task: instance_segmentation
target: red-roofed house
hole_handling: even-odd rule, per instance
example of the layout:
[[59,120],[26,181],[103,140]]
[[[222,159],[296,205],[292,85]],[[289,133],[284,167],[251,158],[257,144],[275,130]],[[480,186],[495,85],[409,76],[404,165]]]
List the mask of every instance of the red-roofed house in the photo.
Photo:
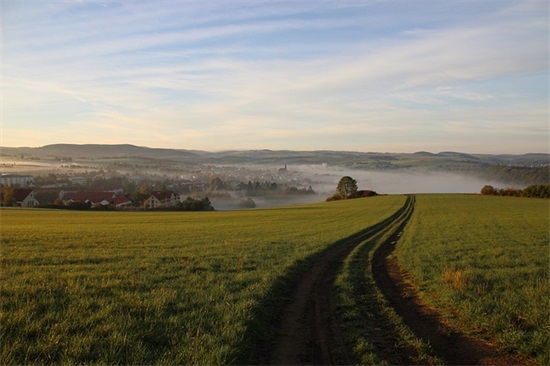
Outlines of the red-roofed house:
[[156,191],[158,192],[153,192],[147,200],[147,207],[151,208],[172,207],[177,205],[180,201],[180,194],[170,191]]
[[127,197],[123,195],[124,196],[118,196],[114,198],[113,198],[112,202],[117,208],[129,205],[133,204],[132,203],[132,201]]
[[38,201],[35,197],[35,193],[33,189],[25,188],[19,188],[13,190],[13,195],[16,205],[22,207],[34,207],[39,205]]
[[114,200],[118,198],[114,192],[65,192],[62,197],[64,204],[68,204],[74,202],[83,202],[88,203],[92,206],[101,205],[106,206],[113,203],[114,205]]

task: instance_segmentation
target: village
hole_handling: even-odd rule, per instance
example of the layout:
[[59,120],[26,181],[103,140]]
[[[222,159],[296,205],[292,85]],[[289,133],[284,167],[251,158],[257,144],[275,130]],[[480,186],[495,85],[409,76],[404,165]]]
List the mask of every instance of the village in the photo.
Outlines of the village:
[[312,196],[315,192],[307,180],[301,181],[290,173],[286,165],[284,167],[266,168],[205,167],[193,169],[182,174],[173,174],[145,172],[128,172],[123,170],[103,169],[88,171],[80,171],[69,166],[69,171],[41,172],[37,174],[20,174],[4,173],[0,174],[0,202],[1,206],[81,209],[114,209],[118,210],[163,209],[207,210],[212,208],[212,201],[226,208],[256,208],[256,201],[267,198],[282,199],[305,195]]

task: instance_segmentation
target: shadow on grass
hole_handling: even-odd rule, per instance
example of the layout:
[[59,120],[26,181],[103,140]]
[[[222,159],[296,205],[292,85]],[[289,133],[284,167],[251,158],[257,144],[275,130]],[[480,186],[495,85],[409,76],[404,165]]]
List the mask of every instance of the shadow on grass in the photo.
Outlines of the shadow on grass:
[[408,200],[403,206],[391,216],[377,224],[369,227],[329,245],[326,249],[297,262],[287,270],[285,274],[276,280],[266,295],[254,310],[250,321],[247,325],[247,329],[242,339],[228,358],[228,364],[268,364],[276,345],[279,327],[283,318],[287,305],[291,302],[293,293],[302,278],[319,260],[333,251],[345,248],[351,251],[356,246],[380,232],[403,214],[407,208]]

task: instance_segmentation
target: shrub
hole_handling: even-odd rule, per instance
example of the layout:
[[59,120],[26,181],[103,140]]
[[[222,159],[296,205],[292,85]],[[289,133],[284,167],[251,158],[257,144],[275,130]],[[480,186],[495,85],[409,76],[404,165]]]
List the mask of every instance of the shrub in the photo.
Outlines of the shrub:
[[496,189],[491,185],[485,185],[481,190],[481,194],[484,195],[496,195]]
[[522,190],[522,196],[526,197],[535,198],[550,198],[550,184],[544,184],[542,185],[533,185],[529,186]]
[[351,195],[350,198],[359,198],[377,196],[378,194],[378,193],[374,191],[370,190],[360,190]]
[[326,199],[326,202],[335,201],[344,199],[339,193],[335,193],[335,194],[331,196]]

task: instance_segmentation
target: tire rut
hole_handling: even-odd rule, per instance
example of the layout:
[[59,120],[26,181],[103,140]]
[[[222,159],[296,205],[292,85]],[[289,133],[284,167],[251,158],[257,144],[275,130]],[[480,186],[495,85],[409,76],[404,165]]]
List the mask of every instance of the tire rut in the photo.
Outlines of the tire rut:
[[[280,365],[313,364],[349,364],[356,363],[349,348],[345,345],[335,312],[336,307],[334,282],[343,262],[356,246],[378,235],[386,235],[386,239],[376,247],[373,254],[372,270],[375,283],[391,306],[415,335],[430,344],[435,353],[445,364],[458,365],[496,364],[501,365],[529,365],[533,363],[526,359],[501,352],[494,346],[486,342],[466,336],[445,324],[437,310],[425,305],[421,300],[406,274],[392,256],[396,243],[414,211],[415,196],[409,196],[404,206],[389,218],[375,226],[362,231],[339,242],[326,252],[304,273],[292,292],[290,303],[284,308],[283,316],[279,325],[275,344],[271,348],[271,354],[264,363]],[[381,354],[393,354],[392,359],[410,360],[406,350],[395,348],[386,342],[381,342],[379,346],[393,348],[382,350]]]
[[395,249],[395,244],[411,216],[414,209],[414,205],[405,220],[389,239],[380,245],[375,251],[373,257],[373,274],[377,286],[397,313],[416,336],[429,343],[439,358],[449,365],[526,365],[533,364],[530,360],[501,351],[495,346],[485,341],[468,336],[455,329],[444,322],[438,310],[425,304],[418,294],[408,275],[400,266],[398,262],[392,255]]
[[346,349],[337,321],[334,317],[335,312],[334,291],[334,282],[344,260],[357,245],[388,228],[404,213],[410,201],[409,197],[404,206],[389,218],[378,224],[342,240],[325,253],[310,269],[306,271],[292,293],[292,299],[285,309],[283,318],[280,324],[277,341],[269,363],[282,365],[297,364],[348,364],[352,363],[351,357]]
[[283,365],[296,364],[334,364],[335,345],[332,339],[335,326],[331,318],[334,307],[332,292],[334,278],[341,263],[351,250],[348,246],[328,253],[310,270],[306,272],[294,292],[293,300],[288,306],[281,324],[277,345],[271,359],[270,363]]

